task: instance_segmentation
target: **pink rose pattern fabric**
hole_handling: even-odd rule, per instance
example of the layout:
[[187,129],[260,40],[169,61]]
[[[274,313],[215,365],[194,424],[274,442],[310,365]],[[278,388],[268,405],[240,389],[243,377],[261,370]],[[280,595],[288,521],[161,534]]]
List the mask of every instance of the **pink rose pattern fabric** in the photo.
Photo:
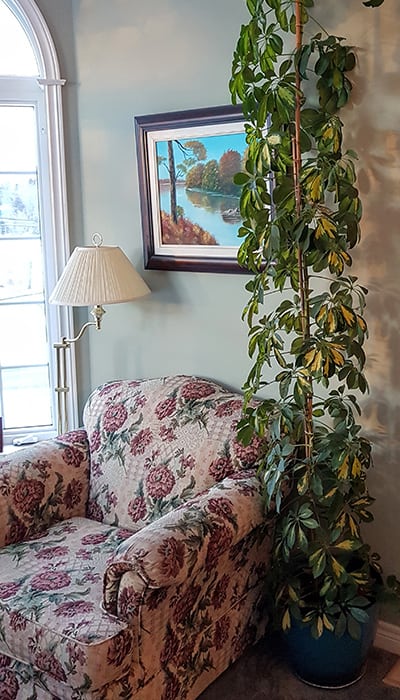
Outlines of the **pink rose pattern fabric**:
[[251,445],[245,447],[237,441],[236,433],[243,406],[241,396],[228,391],[213,381],[182,375],[143,381],[124,381],[108,383],[95,390],[87,402],[84,413],[84,423],[89,437],[92,465],[91,470],[89,511],[90,517],[112,524],[118,524],[136,531],[177,507],[201,491],[210,488],[214,483],[257,463],[261,450],[259,441],[255,439]]
[[[118,697],[139,700],[194,700],[221,672],[264,633],[267,620],[264,609],[264,580],[269,560],[271,520],[265,518],[262,493],[255,466],[261,447],[255,444],[245,449],[236,443],[235,427],[240,414],[241,398],[224,391],[214,383],[190,377],[176,377],[146,382],[116,382],[101,387],[90,399],[86,413],[90,453],[90,500],[86,510],[89,458],[85,431],[76,431],[0,461],[0,517],[4,546],[0,550],[0,698],[7,700],[113,700]],[[94,406],[98,402],[99,415],[95,418]],[[135,462],[140,473],[134,474]]]
[[121,594],[120,576],[125,572],[133,571],[152,588],[161,588],[186,581],[199,569],[205,569],[207,573],[215,569],[219,560],[230,547],[242,541],[247,534],[266,523],[263,501],[261,483],[252,470],[246,470],[220,482],[206,492],[191,499],[183,506],[168,513],[133,535],[122,543],[110,561],[105,571],[104,582],[104,607],[111,613],[121,615],[117,608],[117,596]]
[[[39,538],[0,548],[0,654],[12,655],[54,680],[74,688],[81,688],[95,685],[102,686],[111,679],[117,678],[132,665],[134,650],[134,633],[124,621],[112,617],[101,609],[104,567],[122,541],[130,536],[132,532],[83,518],[75,517],[53,525]],[[20,687],[24,674],[16,676]],[[0,698],[2,698],[2,687],[0,682]]]
[[89,448],[86,431],[76,430],[52,440],[44,441],[24,450],[18,451],[7,456],[0,456],[0,546],[18,542],[38,535],[53,523],[74,516],[82,516],[86,514],[89,480]]

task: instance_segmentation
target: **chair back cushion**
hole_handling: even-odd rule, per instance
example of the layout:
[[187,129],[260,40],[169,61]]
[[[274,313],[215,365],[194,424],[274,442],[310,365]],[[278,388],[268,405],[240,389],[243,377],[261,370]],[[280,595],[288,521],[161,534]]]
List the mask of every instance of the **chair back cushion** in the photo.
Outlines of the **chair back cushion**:
[[241,395],[230,391],[213,381],[182,375],[139,381],[121,380],[107,383],[97,388],[90,396],[84,410],[84,424],[89,437],[91,460],[90,488],[88,511],[89,517],[136,531],[229,475],[256,464],[260,449],[257,439],[245,447],[236,440],[236,427],[242,413],[243,400]]

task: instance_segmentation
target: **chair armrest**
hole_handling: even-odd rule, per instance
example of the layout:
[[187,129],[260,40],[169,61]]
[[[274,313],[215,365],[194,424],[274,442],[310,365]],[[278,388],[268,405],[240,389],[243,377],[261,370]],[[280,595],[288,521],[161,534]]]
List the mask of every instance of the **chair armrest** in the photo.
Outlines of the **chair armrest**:
[[160,588],[178,584],[191,576],[202,567],[210,571],[217,567],[219,558],[258,526],[269,526],[269,519],[266,515],[262,484],[252,469],[223,480],[176,509],[166,514],[134,534],[122,543],[108,564],[104,574],[103,607],[112,614],[117,614],[117,603],[121,579],[125,573],[131,572],[140,587]]
[[85,515],[89,486],[89,446],[85,430],[72,431],[53,439],[43,441],[5,456],[0,456],[0,546],[15,543],[37,536],[53,523],[71,517]]

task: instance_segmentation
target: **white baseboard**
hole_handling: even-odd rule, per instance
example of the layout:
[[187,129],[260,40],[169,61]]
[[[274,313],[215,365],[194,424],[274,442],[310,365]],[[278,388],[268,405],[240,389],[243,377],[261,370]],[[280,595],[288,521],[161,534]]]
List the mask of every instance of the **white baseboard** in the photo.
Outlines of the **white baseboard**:
[[400,656],[400,627],[380,620],[378,622],[377,631],[374,642],[374,646],[375,646],[389,652],[396,654]]

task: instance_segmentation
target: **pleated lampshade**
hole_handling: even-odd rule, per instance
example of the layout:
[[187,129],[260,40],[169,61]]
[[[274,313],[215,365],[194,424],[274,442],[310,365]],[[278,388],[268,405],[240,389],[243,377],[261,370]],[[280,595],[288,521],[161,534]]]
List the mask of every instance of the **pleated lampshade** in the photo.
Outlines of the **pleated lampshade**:
[[117,246],[105,246],[99,245],[75,248],[68,262],[49,299],[50,302],[58,305],[85,306],[122,303],[141,297],[149,293],[150,289],[135,269],[130,261],[121,249]]

